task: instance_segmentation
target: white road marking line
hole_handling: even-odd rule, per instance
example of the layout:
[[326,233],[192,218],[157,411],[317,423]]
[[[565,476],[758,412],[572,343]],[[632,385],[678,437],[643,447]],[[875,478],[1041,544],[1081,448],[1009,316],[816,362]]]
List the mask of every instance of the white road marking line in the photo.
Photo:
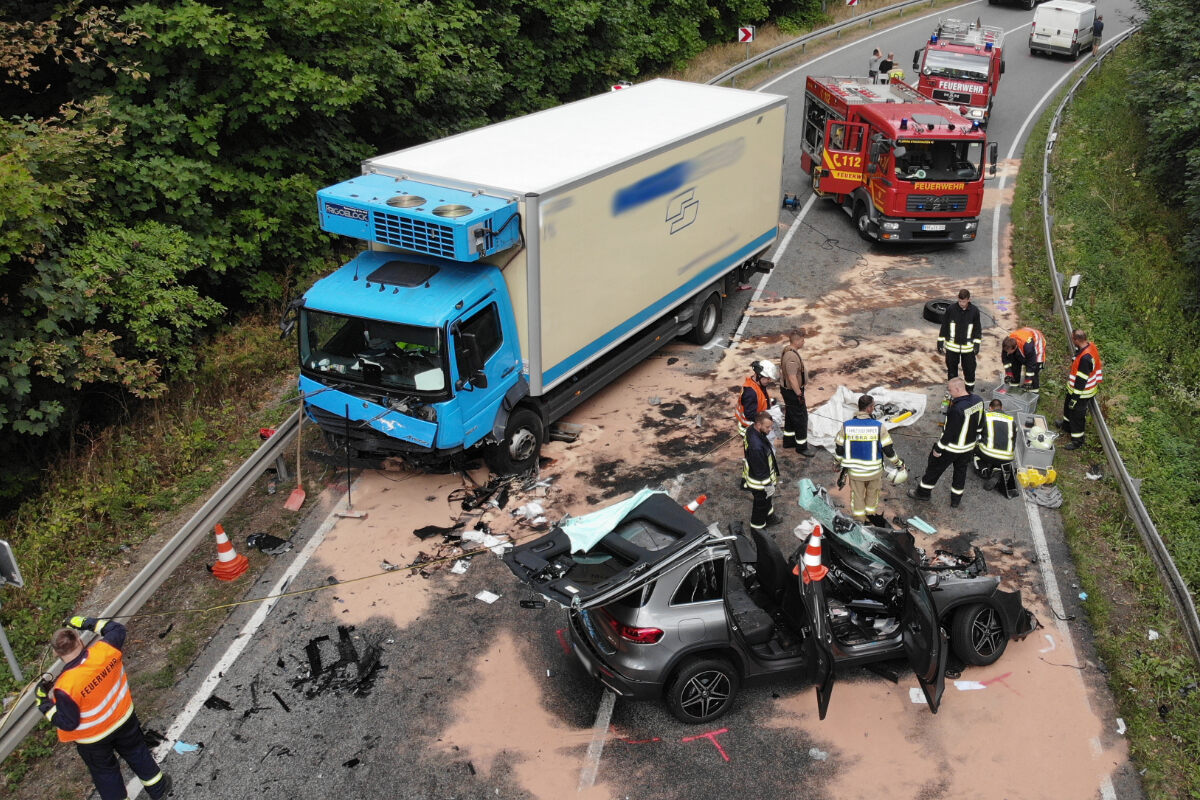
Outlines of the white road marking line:
[[[771,260],[778,267],[780,258],[785,251],[800,224],[817,199],[816,195],[812,193],[789,228],[783,239],[772,255]],[[730,348],[736,345],[741,339],[750,317],[753,306],[761,297],[771,274],[773,274],[774,270],[763,274],[738,327],[730,342]]]
[[1032,24],[1032,19],[1030,21],[1024,24],[1008,30],[1004,31],[1004,35],[1006,36],[1019,30],[1023,28],[1028,27]]
[[[253,636],[280,598],[262,601],[231,643],[229,647],[213,667],[165,733],[164,741],[153,752],[155,759],[161,763],[175,742],[185,731],[223,677],[252,640]],[[300,571],[323,541],[326,535],[339,520],[336,514],[330,514],[314,533],[270,591],[270,595],[281,594]],[[142,784],[135,776],[126,785],[128,797],[132,799],[142,791]]]
[[[852,47],[858,47],[866,45],[871,36],[878,34],[874,32],[833,50],[815,57],[770,81],[759,86],[755,91],[761,91],[782,80],[828,57],[839,53]],[[944,16],[945,10],[925,15],[885,29],[880,29],[878,35],[885,33],[892,33],[913,24],[935,17]],[[955,7],[953,10],[962,9],[982,2],[982,0],[975,0]]]
[[615,704],[615,693],[606,688],[602,697],[596,719],[592,729],[592,738],[587,751],[583,768],[580,775],[578,791],[583,792],[593,787],[596,779],[602,754]]

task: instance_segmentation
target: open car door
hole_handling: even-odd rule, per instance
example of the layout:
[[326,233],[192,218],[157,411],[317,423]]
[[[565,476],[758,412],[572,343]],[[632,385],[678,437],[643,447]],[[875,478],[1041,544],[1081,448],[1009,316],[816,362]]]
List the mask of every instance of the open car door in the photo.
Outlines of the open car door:
[[948,652],[948,639],[938,622],[936,610],[924,575],[918,568],[915,562],[901,551],[881,541],[872,546],[872,551],[898,571],[904,582],[905,606],[901,615],[901,626],[904,649],[932,712],[937,713],[944,690],[946,663]]
[[[706,525],[665,494],[655,492],[641,499],[631,498],[616,516],[611,508],[564,522],[544,536],[509,549],[502,558],[517,577],[535,591],[565,607],[586,608],[603,605],[635,589],[681,561],[720,533],[711,534]],[[587,529],[587,537],[581,538],[579,534],[580,529]]]
[[834,657],[832,647],[831,623],[823,589],[823,580],[812,580],[806,583],[802,575],[796,578],[804,611],[811,634],[805,642],[805,653],[809,666],[809,675],[814,684],[818,701],[819,719],[825,720],[834,682]]

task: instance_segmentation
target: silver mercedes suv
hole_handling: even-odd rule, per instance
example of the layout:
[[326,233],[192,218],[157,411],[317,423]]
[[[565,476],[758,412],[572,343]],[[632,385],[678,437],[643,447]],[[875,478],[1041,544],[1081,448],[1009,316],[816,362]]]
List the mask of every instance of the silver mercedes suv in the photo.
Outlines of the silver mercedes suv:
[[745,680],[788,672],[815,684],[820,716],[825,716],[834,680],[834,667],[907,658],[925,692],[930,709],[936,714],[943,690],[948,646],[968,665],[987,665],[1001,657],[1009,639],[1023,639],[1039,624],[1022,605],[1019,593],[1000,590],[997,577],[988,575],[981,552],[962,557],[940,552],[930,561],[907,531],[864,527],[833,507],[824,491],[805,479],[800,484],[800,502],[823,527],[822,579],[806,580],[797,553],[786,559],[771,535],[753,530],[747,536],[736,522],[727,533],[704,523],[663,493],[650,494],[581,544],[568,520],[543,537],[511,549],[503,558],[516,575],[539,593],[567,607],[573,652],[587,671],[620,696],[643,699],[663,698],[676,718],[689,723],[708,722],[727,712]]

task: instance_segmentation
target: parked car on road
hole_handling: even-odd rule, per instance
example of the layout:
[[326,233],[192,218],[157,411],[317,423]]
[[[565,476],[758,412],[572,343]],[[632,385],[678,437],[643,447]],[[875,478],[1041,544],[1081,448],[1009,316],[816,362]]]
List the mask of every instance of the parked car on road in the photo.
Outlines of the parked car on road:
[[832,506],[824,489],[801,480],[800,502],[822,526],[824,579],[805,583],[793,570],[803,549],[786,559],[770,535],[734,524],[728,534],[700,520],[663,493],[654,493],[635,505],[583,552],[577,552],[563,526],[505,553],[504,560],[521,581],[568,609],[570,638],[576,658],[591,675],[621,697],[664,700],[676,718],[689,723],[709,722],[727,712],[746,680],[785,673],[815,683],[821,719],[826,715],[836,668],[906,658],[935,714],[943,692],[948,646],[968,665],[988,665],[1000,659],[1010,639],[1022,640],[1039,625],[1017,593],[999,589],[999,578],[987,575],[982,553],[957,557],[941,552],[930,561],[907,531],[865,527]]

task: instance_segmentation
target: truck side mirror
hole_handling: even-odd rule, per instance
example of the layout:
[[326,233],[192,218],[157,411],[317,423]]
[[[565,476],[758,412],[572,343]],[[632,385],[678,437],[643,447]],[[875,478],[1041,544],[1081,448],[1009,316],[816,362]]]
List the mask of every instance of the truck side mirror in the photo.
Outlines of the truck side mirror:
[[485,389],[488,387],[488,380],[483,369],[476,369],[470,378],[471,385],[478,388]]
[[997,172],[998,152],[998,142],[989,142],[989,160],[990,164],[989,171],[989,175],[995,176]]
[[303,306],[303,297],[290,301],[286,307],[279,323],[279,327],[281,332],[280,339],[286,339],[294,332],[299,309]]
[[1001,74],[1004,74],[1005,70],[1005,61],[1001,59],[1000,66],[1000,70],[999,70]]
[[913,58],[913,71],[919,71],[919,65],[921,50],[915,50]]

